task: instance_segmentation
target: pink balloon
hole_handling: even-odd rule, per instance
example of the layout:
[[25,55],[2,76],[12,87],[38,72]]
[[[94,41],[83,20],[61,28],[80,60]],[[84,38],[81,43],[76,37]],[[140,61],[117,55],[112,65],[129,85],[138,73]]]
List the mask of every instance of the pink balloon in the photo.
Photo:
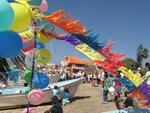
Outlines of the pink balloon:
[[37,89],[33,90],[29,93],[28,97],[30,104],[34,105],[38,105],[42,103],[44,99],[44,92],[41,90],[35,90]]
[[48,4],[46,0],[43,0],[39,8],[42,12],[44,12],[48,10]]
[[[36,113],[36,110],[32,108],[29,108],[29,112],[28,113]],[[27,109],[26,107],[22,112],[23,113],[27,113]]]

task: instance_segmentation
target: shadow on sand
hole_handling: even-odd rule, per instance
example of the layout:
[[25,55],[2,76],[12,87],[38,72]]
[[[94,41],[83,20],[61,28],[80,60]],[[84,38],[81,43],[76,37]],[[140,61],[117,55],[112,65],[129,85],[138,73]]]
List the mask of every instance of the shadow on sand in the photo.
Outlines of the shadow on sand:
[[73,102],[77,100],[80,100],[90,98],[92,96],[75,96],[77,97],[73,97],[71,100],[71,102]]

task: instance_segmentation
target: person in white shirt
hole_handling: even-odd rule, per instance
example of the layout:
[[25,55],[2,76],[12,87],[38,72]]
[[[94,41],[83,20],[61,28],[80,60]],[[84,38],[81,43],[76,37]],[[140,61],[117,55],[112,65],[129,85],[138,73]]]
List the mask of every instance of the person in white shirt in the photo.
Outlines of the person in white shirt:
[[78,77],[81,77],[82,74],[80,70],[77,74],[78,74]]
[[147,69],[145,76],[147,79],[146,81],[149,86],[150,84],[150,63],[146,63],[145,66],[146,64],[146,71]]

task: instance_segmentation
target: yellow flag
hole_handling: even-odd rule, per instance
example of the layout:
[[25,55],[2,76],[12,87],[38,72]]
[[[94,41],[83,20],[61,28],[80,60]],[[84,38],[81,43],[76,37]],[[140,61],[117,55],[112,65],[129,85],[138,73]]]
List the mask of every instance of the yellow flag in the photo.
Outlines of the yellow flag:
[[123,72],[128,79],[134,83],[137,87],[143,83],[146,79],[145,77],[142,77],[140,73],[134,73],[129,69],[128,69],[125,67],[120,67],[120,69],[119,70]]
[[77,45],[75,48],[79,51],[86,55],[88,57],[93,60],[97,60],[104,61],[105,59],[97,52],[92,49],[86,44],[79,44],[81,45]]

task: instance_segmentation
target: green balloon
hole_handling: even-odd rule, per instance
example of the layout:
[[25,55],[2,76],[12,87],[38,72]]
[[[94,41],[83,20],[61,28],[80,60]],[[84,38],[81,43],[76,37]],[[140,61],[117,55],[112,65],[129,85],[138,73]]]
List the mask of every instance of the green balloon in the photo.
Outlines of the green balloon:
[[40,6],[42,2],[42,0],[32,0],[27,2],[30,3],[28,4],[35,6]]
[[24,79],[28,84],[31,80],[32,74],[31,70],[26,70],[24,74]]

